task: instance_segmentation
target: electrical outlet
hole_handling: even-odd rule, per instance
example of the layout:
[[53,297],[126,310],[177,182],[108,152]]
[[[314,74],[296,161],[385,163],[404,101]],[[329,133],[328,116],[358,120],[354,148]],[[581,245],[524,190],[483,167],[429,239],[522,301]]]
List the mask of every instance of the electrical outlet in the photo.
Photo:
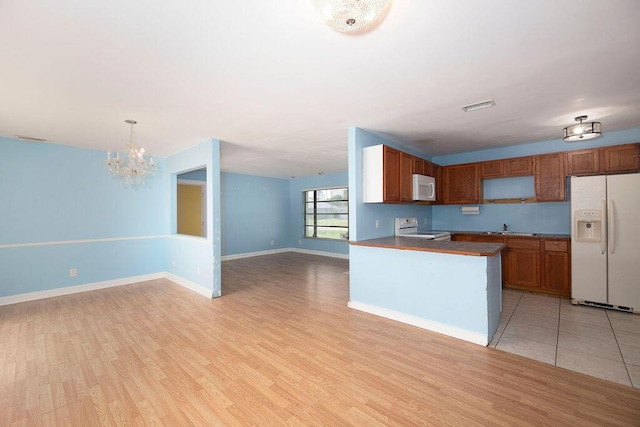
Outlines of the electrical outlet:
[[303,244],[302,243],[302,240],[299,240],[299,245]]
[[201,270],[199,266],[197,269],[197,275],[200,276],[201,274]]
[[271,245],[274,245],[274,240],[271,240]]
[[175,267],[176,265],[176,261],[174,260],[172,260],[172,266]]
[[380,228],[380,222],[381,221],[377,220],[375,222],[375,228],[378,229]]
[[426,217],[424,220],[424,224],[427,225],[428,223],[428,221]]
[[77,275],[77,269],[75,268],[71,268],[69,271],[70,278],[71,277],[76,277]]

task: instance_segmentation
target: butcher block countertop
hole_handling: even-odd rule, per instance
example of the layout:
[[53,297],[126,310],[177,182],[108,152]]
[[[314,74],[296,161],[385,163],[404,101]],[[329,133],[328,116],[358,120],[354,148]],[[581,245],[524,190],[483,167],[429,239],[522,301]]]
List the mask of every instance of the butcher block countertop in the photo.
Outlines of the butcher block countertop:
[[443,253],[470,256],[493,256],[499,254],[507,245],[500,243],[454,242],[456,241],[436,241],[422,238],[390,236],[360,241],[351,241],[350,245],[406,250]]

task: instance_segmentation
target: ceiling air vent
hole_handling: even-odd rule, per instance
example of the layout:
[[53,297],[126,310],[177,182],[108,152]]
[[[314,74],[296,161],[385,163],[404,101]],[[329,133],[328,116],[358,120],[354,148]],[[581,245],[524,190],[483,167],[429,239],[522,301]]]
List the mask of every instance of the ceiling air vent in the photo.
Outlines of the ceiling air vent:
[[468,112],[485,108],[491,107],[496,105],[493,99],[488,100],[460,107],[466,112]]
[[16,135],[18,134],[15,135],[19,140],[31,142],[46,143],[47,141],[47,139],[32,137],[21,135]]

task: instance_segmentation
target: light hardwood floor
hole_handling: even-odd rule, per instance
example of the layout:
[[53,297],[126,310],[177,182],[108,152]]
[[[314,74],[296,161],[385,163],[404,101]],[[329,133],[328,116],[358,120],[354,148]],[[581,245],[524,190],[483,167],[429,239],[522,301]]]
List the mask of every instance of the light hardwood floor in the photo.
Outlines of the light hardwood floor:
[[482,347],[346,308],[348,289],[347,260],[288,253],[223,262],[223,298],[210,300],[164,280],[0,307],[0,425],[173,425],[509,425],[640,425],[640,390],[627,387],[493,349]]

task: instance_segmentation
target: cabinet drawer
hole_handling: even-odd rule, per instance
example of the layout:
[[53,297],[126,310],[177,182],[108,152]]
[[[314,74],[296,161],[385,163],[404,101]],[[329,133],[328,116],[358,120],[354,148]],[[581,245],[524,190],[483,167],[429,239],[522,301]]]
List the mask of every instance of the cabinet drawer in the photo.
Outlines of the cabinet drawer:
[[507,244],[509,248],[530,249],[540,249],[540,240],[534,238],[530,239],[508,238],[507,240]]
[[546,240],[548,241],[544,241],[544,250],[546,251],[567,252],[568,250],[568,242],[566,241],[556,241]]
[[489,243],[504,243],[504,238],[500,236],[476,236],[475,242]]
[[452,241],[467,242],[476,242],[475,235],[465,234],[456,234],[452,235]]

